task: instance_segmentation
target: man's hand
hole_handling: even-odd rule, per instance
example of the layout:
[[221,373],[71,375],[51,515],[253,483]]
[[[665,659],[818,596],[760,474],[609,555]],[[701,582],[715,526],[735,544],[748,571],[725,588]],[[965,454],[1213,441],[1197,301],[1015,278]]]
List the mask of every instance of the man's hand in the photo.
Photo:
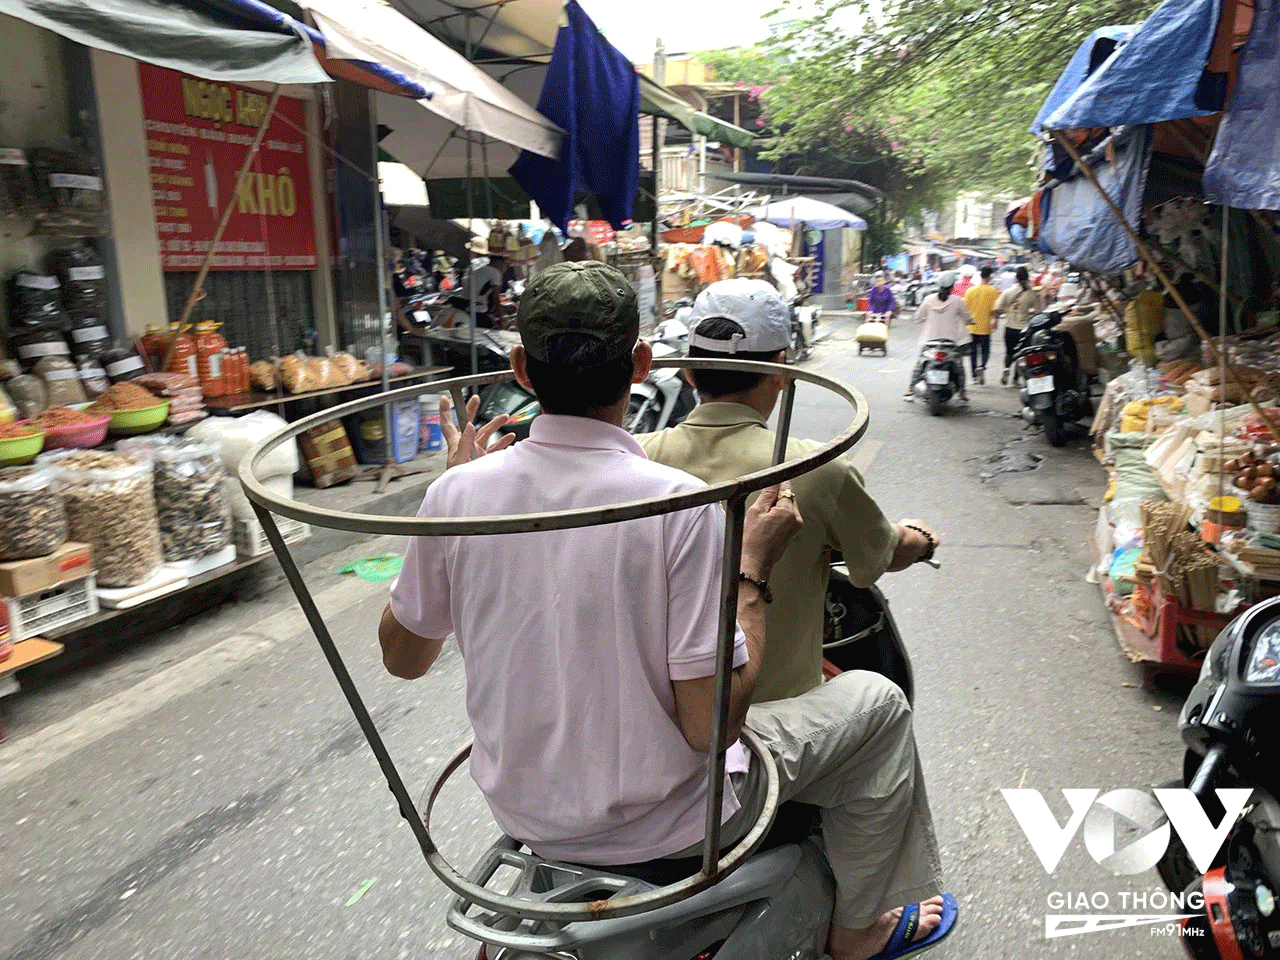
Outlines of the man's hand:
[[767,579],[773,567],[782,555],[788,543],[803,524],[789,481],[777,486],[765,488],[745,513],[742,558],[742,571],[759,579]]
[[447,447],[447,469],[470,461],[486,454],[496,452],[510,446],[516,439],[514,435],[504,435],[490,448],[489,444],[495,432],[507,423],[509,419],[506,415],[500,415],[487,423],[477,431],[474,425],[474,419],[480,403],[479,396],[473,396],[467,403],[459,424],[453,423],[452,404],[448,395],[441,395],[439,405],[441,428]]
[[920,561],[929,550],[930,543],[928,537],[909,527],[916,527],[926,530],[933,538],[935,549],[941,546],[942,539],[939,533],[919,519],[908,518],[901,521],[896,525],[899,535],[899,542],[887,571],[894,572],[903,570]]

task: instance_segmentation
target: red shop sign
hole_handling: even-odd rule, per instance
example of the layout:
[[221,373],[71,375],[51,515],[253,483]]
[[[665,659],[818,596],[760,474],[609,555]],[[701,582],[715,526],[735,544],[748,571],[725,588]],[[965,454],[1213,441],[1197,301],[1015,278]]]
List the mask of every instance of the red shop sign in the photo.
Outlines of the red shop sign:
[[[265,114],[269,95],[248,88],[203,80],[141,62],[139,72],[154,206],[164,271],[195,271],[202,265],[224,207],[232,195],[236,177],[250,143]],[[317,266],[313,224],[303,103],[296,98],[280,97],[251,170],[236,195],[235,206],[212,263],[212,270],[309,270]]]

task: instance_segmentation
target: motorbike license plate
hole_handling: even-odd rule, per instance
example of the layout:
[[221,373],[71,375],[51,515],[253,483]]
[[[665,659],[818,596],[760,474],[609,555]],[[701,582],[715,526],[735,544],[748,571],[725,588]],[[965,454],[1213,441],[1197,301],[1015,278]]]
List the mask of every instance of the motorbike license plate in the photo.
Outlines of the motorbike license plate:
[[949,371],[945,370],[928,370],[925,376],[927,383],[931,385],[945,385],[951,382],[951,375]]
[[1054,379],[1052,375],[1027,379],[1027,390],[1029,395],[1035,395],[1054,391]]

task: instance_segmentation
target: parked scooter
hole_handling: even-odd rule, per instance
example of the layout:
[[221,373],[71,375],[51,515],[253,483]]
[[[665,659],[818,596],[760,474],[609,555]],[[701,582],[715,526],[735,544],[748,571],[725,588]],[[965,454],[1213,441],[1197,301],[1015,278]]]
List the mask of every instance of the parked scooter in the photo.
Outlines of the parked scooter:
[[812,347],[815,337],[817,326],[822,314],[822,307],[815,305],[804,304],[803,298],[797,298],[793,303],[791,309],[791,343],[788,349],[787,362],[798,362],[808,359],[812,354]]
[[[819,839],[817,809],[794,802],[783,804],[763,845],[739,870],[711,888],[655,912],[622,918],[555,924],[497,915],[459,897],[447,915],[450,927],[484,944],[477,960],[536,960],[543,957],[580,960],[812,960],[822,958],[835,897],[834,878]],[[701,858],[656,860],[621,868],[591,867],[546,861],[524,850],[518,842],[505,836],[488,850],[469,876],[477,883],[489,884],[501,868],[519,873],[511,883],[510,895],[539,902],[579,900],[594,896],[605,902],[634,896],[698,873]],[[883,594],[877,588],[854,588],[836,555],[828,588],[825,649],[829,675],[848,669],[867,669],[885,674],[913,700],[913,678],[910,659]]]
[[947,338],[927,341],[922,347],[921,358],[924,362],[923,377],[914,385],[916,395],[926,398],[930,414],[936,416],[941,415],[949,401],[960,393],[963,374],[963,355],[955,342]]
[[1056,312],[1046,312],[1032,318],[1020,338],[1015,359],[1024,384],[1021,396],[1023,405],[1022,416],[1029,423],[1041,423],[1049,444],[1060,448],[1068,442],[1068,425],[1093,412],[1086,381],[1081,374],[1077,345],[1071,333],[1056,329],[1063,316]]
[[[652,369],[645,382],[632,385],[628,409],[623,428],[634,434],[650,433],[682,423],[698,403],[695,391],[678,368]],[[657,340],[651,343],[655,359],[683,356],[683,346],[675,345],[682,342],[672,330],[669,334],[675,342]],[[683,339],[687,342],[687,327]],[[667,321],[673,325],[679,321]]]
[[[1271,598],[1248,609],[1223,630],[1208,651],[1198,681],[1184,705],[1178,723],[1187,749],[1181,778],[1165,787],[1186,787],[1197,797],[1211,823],[1219,823],[1229,811],[1234,822],[1206,873],[1195,865],[1176,831],[1157,869],[1172,892],[1203,894],[1203,908],[1191,900],[1186,909],[1199,911],[1181,922],[1183,936],[1179,938],[1193,960],[1237,960],[1280,956],[1280,797],[1275,748],[1270,736],[1280,718],[1280,598]],[[1216,789],[1252,790],[1249,796],[1237,795],[1232,810],[1225,811]]]

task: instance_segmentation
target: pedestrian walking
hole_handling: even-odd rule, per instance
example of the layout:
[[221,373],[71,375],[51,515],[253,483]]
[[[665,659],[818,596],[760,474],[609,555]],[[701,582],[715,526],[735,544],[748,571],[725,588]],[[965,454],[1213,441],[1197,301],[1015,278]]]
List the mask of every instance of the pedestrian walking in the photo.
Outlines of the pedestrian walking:
[[971,364],[975,384],[985,384],[985,370],[990,354],[990,346],[993,323],[992,313],[999,294],[991,282],[993,271],[991,267],[985,265],[981,268],[979,284],[968,289],[963,298],[973,320],[967,328],[972,337]]
[[[1042,310],[1040,295],[1032,288],[1028,271],[1025,266],[1017,268],[1016,275],[1017,284],[1000,294],[995,304],[993,316],[1003,319],[1005,347],[1004,367],[1001,377],[1001,385],[1007,385],[1010,381],[1018,342],[1029,318]],[[1013,381],[1017,380],[1015,371],[1012,375]]]

